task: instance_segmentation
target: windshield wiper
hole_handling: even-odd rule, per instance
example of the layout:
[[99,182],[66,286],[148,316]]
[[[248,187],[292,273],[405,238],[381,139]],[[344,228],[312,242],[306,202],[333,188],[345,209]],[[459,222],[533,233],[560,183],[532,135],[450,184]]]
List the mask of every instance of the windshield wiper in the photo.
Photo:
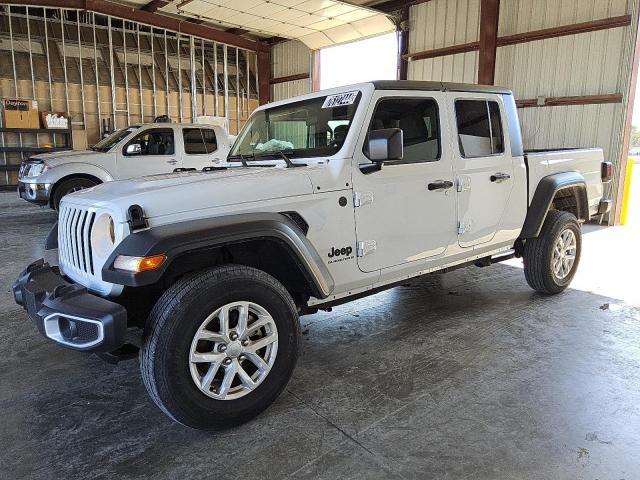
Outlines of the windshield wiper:
[[[227,157],[227,161],[237,160],[239,159],[244,167],[249,167],[248,162],[247,164],[247,159],[243,154],[240,154],[236,155],[231,155]],[[253,159],[251,160],[255,160],[255,155],[253,155]]]
[[[291,161],[288,155],[283,152],[285,151],[279,150],[275,150],[270,152],[266,152],[258,156],[258,158],[267,156],[272,155],[278,155],[284,160],[287,167],[288,168],[300,167],[307,166],[307,164],[298,164],[291,162]],[[294,155],[296,152],[290,152],[289,155]],[[254,158],[256,158],[255,155],[254,153]]]

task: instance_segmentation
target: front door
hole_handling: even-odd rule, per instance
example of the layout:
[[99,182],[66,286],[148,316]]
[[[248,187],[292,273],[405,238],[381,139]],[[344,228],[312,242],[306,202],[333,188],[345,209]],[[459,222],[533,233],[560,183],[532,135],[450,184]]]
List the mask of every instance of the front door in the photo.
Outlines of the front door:
[[417,270],[429,258],[444,254],[448,246],[455,242],[455,194],[453,169],[448,139],[444,138],[440,122],[443,96],[439,91],[417,97],[415,92],[402,92],[390,98],[387,92],[378,92],[368,115],[370,119],[368,131],[389,128],[400,128],[403,132],[404,151],[402,160],[386,161],[380,170],[371,169],[372,164],[366,155],[366,137],[363,150],[357,150],[354,158],[358,166],[354,168],[353,180],[358,261],[361,271],[370,272],[390,267],[405,265],[411,271],[413,264]]
[[182,166],[179,157],[176,153],[176,148],[173,128],[152,128],[142,131],[126,144],[118,154],[117,165],[118,179],[124,179],[135,177],[173,172],[174,169]]
[[467,247],[490,242],[500,228],[504,213],[509,203],[514,183],[514,170],[512,158],[505,146],[503,114],[504,111],[500,97],[479,99],[463,94],[456,94],[455,107],[455,126],[458,139],[454,155],[457,178],[458,216],[458,239],[460,247]]

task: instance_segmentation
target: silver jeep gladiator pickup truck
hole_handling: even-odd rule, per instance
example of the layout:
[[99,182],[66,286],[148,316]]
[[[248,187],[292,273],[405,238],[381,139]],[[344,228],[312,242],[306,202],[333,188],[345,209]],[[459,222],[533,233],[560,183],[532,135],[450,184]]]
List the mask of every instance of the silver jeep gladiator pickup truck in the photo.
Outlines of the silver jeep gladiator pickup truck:
[[[16,302],[24,307],[42,335],[67,348],[95,353],[114,361],[139,355],[142,378],[152,399],[168,416],[185,425],[206,430],[226,428],[248,420],[269,406],[286,386],[296,363],[300,341],[299,317],[375,292],[415,277],[464,265],[488,265],[515,256],[524,260],[524,274],[529,285],[542,294],[559,294],[571,283],[581,255],[581,223],[609,211],[609,200],[603,197],[603,184],[609,181],[613,170],[599,149],[524,152],[513,93],[500,87],[408,81],[378,81],[323,91],[263,106],[254,112],[230,150],[227,168],[170,174],[107,183],[68,195],[61,199],[58,223],[47,239],[48,248],[58,248],[59,267],[38,260],[27,267],[12,286]],[[125,334],[130,327],[142,331],[140,345],[125,344]]]

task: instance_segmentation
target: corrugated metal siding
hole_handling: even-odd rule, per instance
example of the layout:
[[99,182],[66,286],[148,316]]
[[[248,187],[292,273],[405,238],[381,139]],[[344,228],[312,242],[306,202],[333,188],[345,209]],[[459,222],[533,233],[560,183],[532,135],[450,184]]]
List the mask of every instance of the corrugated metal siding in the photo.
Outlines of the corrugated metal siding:
[[[577,96],[622,93],[624,98],[622,104],[588,105],[525,108],[519,110],[525,148],[602,147],[606,158],[615,162],[618,170],[624,123],[628,100],[627,96],[632,65],[635,36],[635,27],[629,26],[497,48],[496,83],[511,88],[517,99],[530,99],[540,97]],[[632,26],[637,25],[638,0],[506,0],[502,0],[499,35],[503,36],[629,14],[633,15]]]
[[504,0],[500,1],[499,36],[510,35],[535,30],[556,27],[606,18],[624,15],[633,11],[634,0]]
[[478,66],[478,52],[469,52],[466,53],[415,61],[411,61],[408,66],[408,79],[413,80],[425,80],[455,82],[470,83],[476,83]]
[[[409,52],[418,52],[478,41],[479,29],[479,18],[480,0],[433,0],[410,8]],[[475,83],[477,76],[478,52],[470,52],[443,57],[413,61],[409,62],[408,79],[443,81],[468,82]]]
[[[272,78],[284,77],[304,73],[309,73],[310,69],[311,50],[299,41],[289,41],[275,45],[271,50],[271,68]],[[311,79],[306,79],[276,84],[271,86],[271,100],[276,101],[311,92]]]

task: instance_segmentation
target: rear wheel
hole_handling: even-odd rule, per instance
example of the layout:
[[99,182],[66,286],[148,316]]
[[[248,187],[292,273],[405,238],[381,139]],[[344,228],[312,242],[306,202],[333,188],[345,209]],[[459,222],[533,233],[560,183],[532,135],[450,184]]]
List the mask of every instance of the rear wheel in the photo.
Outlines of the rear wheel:
[[296,307],[290,295],[276,279],[259,270],[242,266],[223,266],[206,270],[180,280],[165,292],[151,312],[140,359],[143,381],[154,402],[168,415],[184,425],[205,430],[215,430],[230,427],[247,421],[266,409],[278,396],[287,384],[297,360],[300,332]]
[[58,211],[61,199],[66,195],[73,192],[92,187],[99,183],[95,181],[87,178],[73,178],[64,181],[54,189],[52,200],[51,204],[54,210]]
[[571,282],[576,272],[579,263],[581,251],[581,233],[580,226],[576,218],[572,213],[562,211],[550,210],[539,236],[526,241],[524,249],[524,267],[525,277],[529,285],[538,292],[545,294],[556,294],[562,292]]

